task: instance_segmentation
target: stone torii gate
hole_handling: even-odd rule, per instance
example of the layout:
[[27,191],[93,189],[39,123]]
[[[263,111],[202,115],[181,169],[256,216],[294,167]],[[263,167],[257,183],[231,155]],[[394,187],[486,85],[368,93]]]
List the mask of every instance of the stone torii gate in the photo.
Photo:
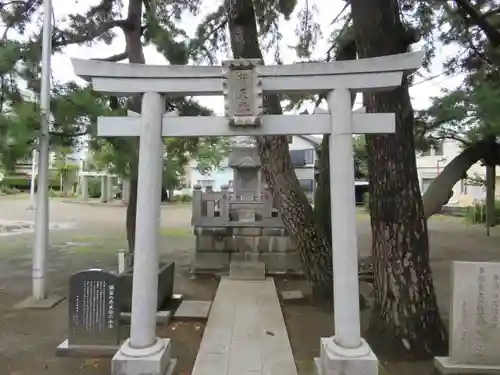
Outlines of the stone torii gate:
[[[352,113],[351,92],[390,89],[401,85],[403,73],[418,70],[424,53],[415,52],[397,55],[341,62],[263,66],[258,59],[225,61],[222,66],[159,66],[111,63],[92,60],[72,59],[75,74],[93,83],[94,90],[121,96],[142,94],[142,115],[138,117],[103,117],[99,119],[98,132],[100,136],[140,136],[139,174],[131,330],[130,337],[112,359],[112,374],[117,375],[163,374],[172,372],[170,353],[170,340],[156,338],[155,323],[160,214],[160,200],[159,187],[161,183],[163,151],[162,137],[232,136],[330,134],[330,165],[331,191],[332,233],[334,280],[334,308],[335,336],[321,339],[321,357],[315,360],[320,374],[356,375],[360,373],[371,375],[378,374],[378,360],[360,334],[358,267],[352,140],[352,133],[392,133],[395,128],[395,115],[387,113],[377,114]],[[311,115],[264,115],[262,94],[299,93],[308,94],[326,91],[329,113],[318,113]],[[165,117],[163,95],[181,96],[221,95],[225,97],[226,116],[220,117]]]

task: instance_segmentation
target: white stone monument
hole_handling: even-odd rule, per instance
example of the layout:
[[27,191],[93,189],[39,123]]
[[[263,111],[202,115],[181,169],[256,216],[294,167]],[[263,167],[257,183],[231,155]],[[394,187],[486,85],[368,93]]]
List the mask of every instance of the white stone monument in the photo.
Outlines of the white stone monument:
[[[139,172],[131,334],[112,361],[112,375],[137,375],[142,374],[161,375],[171,370],[170,340],[157,338],[155,332],[155,319],[157,279],[155,270],[158,266],[159,222],[160,194],[149,194],[161,184],[162,137],[237,136],[330,134],[330,171],[332,180],[339,182],[331,185],[332,225],[334,277],[335,336],[321,339],[321,357],[316,360],[318,372],[324,375],[374,375],[378,373],[378,360],[360,334],[358,267],[355,214],[354,180],[354,166],[352,148],[352,133],[394,133],[395,121],[394,114],[351,113],[351,91],[382,90],[400,86],[404,72],[414,71],[420,67],[424,53],[415,52],[398,55],[339,62],[264,66],[255,60],[239,60],[226,62],[221,66],[152,66],[137,64],[121,64],[90,60],[71,60],[77,75],[91,81],[95,90],[122,96],[144,93],[142,117],[104,117],[99,119],[98,130],[100,136],[140,136]],[[300,93],[306,94],[328,91],[329,113],[313,113],[308,121],[301,115],[262,115],[262,94]],[[167,118],[163,116],[164,104],[161,93],[176,96],[225,95],[226,116]]]
[[449,357],[435,357],[435,364],[440,372],[446,374],[469,373],[500,373],[500,262],[452,262],[452,268],[450,310],[449,333],[450,350]]

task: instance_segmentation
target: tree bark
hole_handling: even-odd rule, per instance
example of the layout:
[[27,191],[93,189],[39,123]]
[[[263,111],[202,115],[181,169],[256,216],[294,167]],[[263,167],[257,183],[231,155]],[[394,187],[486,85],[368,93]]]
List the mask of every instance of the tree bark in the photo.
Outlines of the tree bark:
[[495,165],[486,165],[486,219],[487,235],[490,236],[490,228],[495,226],[497,219],[496,215],[495,198],[496,173],[496,169]]
[[[124,28],[126,43],[126,48],[129,59],[129,63],[145,64],[145,60],[141,40],[142,0],[129,0],[127,21],[127,25]],[[136,220],[137,202],[138,168],[139,138],[129,139],[131,144],[130,181],[130,193],[126,215],[126,226],[127,240],[130,253],[134,253]],[[140,114],[141,104],[141,97],[136,97],[132,102],[131,109]]]
[[[311,284],[315,298],[325,301],[332,301],[333,291],[331,245],[329,239],[317,222],[312,209],[305,194],[301,188],[290,159],[287,136],[269,136],[267,137],[257,137],[257,145],[260,154],[264,175],[273,197],[274,202],[280,214],[286,228],[292,237],[299,253],[305,275]],[[260,49],[254,9],[252,0],[228,0],[229,27],[232,51],[235,58],[262,58],[262,53]],[[279,96],[275,95],[264,95],[264,107],[266,113],[282,114]]]
[[[429,249],[427,228],[417,176],[413,136],[414,117],[406,77],[403,85],[393,91],[364,94],[364,102],[368,112],[396,112],[396,132],[392,135],[368,135],[367,139],[370,186],[370,202],[372,237],[372,252],[374,267],[374,304],[367,337],[380,358],[402,360],[429,359],[436,355],[447,353],[447,333],[439,314],[429,262]],[[357,47],[360,59],[408,52],[409,47],[408,34],[401,23],[398,0],[351,0],[351,6]]]
[[500,160],[500,145],[494,142],[483,141],[479,141],[466,148],[450,162],[434,180],[429,186],[423,196],[424,211],[426,219],[439,212],[443,206],[449,201],[453,193],[453,188],[457,182],[463,179],[470,167],[477,162],[488,157],[488,155],[493,155],[495,160]]

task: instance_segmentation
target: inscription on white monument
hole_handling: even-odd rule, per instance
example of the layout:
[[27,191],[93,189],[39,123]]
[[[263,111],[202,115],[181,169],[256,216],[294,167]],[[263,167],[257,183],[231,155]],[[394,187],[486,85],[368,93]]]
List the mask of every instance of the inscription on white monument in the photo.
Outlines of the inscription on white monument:
[[260,78],[256,70],[256,65],[260,65],[261,61],[257,59],[240,59],[236,60],[227,61],[223,63],[224,72],[223,83],[224,88],[223,92],[225,101],[225,113],[228,118],[230,126],[260,126],[260,117],[262,113],[262,90],[260,82]]
[[455,363],[474,365],[500,365],[500,356],[498,352],[500,345],[500,263],[486,262],[453,262],[452,277],[452,296],[450,318],[450,360]]
[[250,116],[254,115],[253,90],[254,85],[253,80],[253,70],[237,70],[231,72],[230,76],[232,96],[232,102],[234,110],[234,116]]

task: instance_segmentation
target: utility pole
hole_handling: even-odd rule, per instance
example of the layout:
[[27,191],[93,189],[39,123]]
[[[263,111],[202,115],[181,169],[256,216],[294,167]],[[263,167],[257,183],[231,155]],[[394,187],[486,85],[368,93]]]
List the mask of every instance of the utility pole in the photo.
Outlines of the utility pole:
[[33,288],[32,295],[14,306],[14,308],[21,309],[26,308],[49,309],[59,303],[63,298],[56,296],[48,297],[46,293],[46,255],[49,244],[49,198],[48,194],[49,166],[50,122],[51,61],[52,49],[52,31],[53,13],[52,0],[44,0],[44,20],[43,24],[41,81],[40,100],[40,129],[38,141],[38,181],[36,195],[35,228],[35,239],[33,249],[33,265],[32,274]]

